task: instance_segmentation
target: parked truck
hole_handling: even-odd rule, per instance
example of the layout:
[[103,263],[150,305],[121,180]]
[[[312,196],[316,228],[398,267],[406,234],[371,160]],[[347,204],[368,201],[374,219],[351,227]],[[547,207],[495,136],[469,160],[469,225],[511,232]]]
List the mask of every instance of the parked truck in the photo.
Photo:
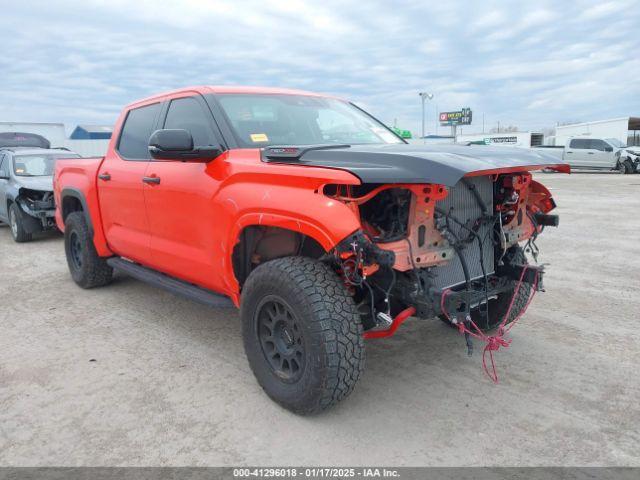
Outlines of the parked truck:
[[364,368],[364,339],[390,336],[407,317],[442,318],[467,336],[485,339],[494,346],[505,325],[521,316],[535,291],[541,289],[543,268],[528,263],[522,245],[532,244],[545,225],[557,225],[557,217],[548,213],[556,207],[550,192],[532,177],[531,171],[548,168],[568,173],[568,167],[545,154],[519,149],[410,145],[383,124],[353,104],[337,98],[300,91],[243,87],[196,87],[158,95],[127,106],[120,116],[105,157],[59,160],[55,173],[56,222],[65,235],[65,250],[72,279],[83,289],[108,285],[115,269],[210,305],[239,307],[245,351],[258,382],[272,399],[295,412],[308,415],[331,406],[351,393]]
[[567,163],[574,169],[595,169],[611,171],[615,170],[627,174],[640,172],[640,147],[629,147],[616,138],[602,138],[587,136],[578,136],[567,139],[564,146],[542,146],[537,148],[557,157]]

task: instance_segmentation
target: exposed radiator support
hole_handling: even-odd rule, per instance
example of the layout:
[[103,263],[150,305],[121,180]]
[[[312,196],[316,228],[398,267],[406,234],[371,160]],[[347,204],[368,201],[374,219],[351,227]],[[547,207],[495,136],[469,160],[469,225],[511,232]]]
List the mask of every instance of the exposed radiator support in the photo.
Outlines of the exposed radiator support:
[[[461,181],[451,188],[447,197],[436,204],[439,208],[448,212],[467,225],[471,225],[474,221],[482,216],[482,210],[469,187]],[[446,264],[441,266],[431,268],[432,280],[432,285],[436,288],[444,289],[463,284],[465,279],[460,260],[456,257]],[[482,278],[483,274],[480,262],[480,250],[477,240],[463,247],[462,253],[469,267],[469,272],[472,279]],[[491,225],[485,224],[478,230],[478,234],[483,240],[483,259],[487,274],[495,273],[493,245],[491,239]],[[465,179],[469,184],[474,185],[478,193],[491,213],[493,206],[493,183],[490,176],[482,176]],[[461,239],[467,237],[469,232],[454,222],[450,222],[450,230]]]

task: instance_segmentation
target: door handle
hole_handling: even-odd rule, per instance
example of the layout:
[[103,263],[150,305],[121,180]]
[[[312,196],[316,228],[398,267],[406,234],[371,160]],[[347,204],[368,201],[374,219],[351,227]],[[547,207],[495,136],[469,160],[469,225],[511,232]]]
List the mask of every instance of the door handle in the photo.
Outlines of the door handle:
[[110,174],[105,172],[106,173],[100,174],[99,173],[98,178],[104,181],[108,181],[111,179],[111,175]]
[[570,151],[565,152],[568,154],[572,154],[574,152]]
[[590,155],[593,155],[595,153],[593,152],[586,152]]
[[150,176],[152,177],[143,177],[142,180],[143,183],[152,184],[160,184],[160,177]]

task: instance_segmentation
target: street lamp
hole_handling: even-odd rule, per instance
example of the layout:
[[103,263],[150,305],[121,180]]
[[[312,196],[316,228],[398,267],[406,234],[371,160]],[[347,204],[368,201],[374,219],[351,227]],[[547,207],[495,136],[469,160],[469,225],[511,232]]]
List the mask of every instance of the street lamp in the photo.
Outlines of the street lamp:
[[424,143],[425,141],[424,139],[425,135],[425,100],[429,100],[433,99],[434,95],[432,93],[424,92],[419,92],[419,96],[421,97],[422,102],[422,131],[421,129],[422,134],[421,136],[423,140]]

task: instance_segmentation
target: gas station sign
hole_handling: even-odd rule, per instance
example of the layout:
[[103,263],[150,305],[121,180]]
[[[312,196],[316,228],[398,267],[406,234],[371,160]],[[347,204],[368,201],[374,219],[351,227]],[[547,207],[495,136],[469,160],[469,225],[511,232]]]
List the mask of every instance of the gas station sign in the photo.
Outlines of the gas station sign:
[[469,125],[472,123],[472,112],[470,108],[463,108],[459,111],[445,112],[441,112],[439,115],[440,122],[442,126]]

